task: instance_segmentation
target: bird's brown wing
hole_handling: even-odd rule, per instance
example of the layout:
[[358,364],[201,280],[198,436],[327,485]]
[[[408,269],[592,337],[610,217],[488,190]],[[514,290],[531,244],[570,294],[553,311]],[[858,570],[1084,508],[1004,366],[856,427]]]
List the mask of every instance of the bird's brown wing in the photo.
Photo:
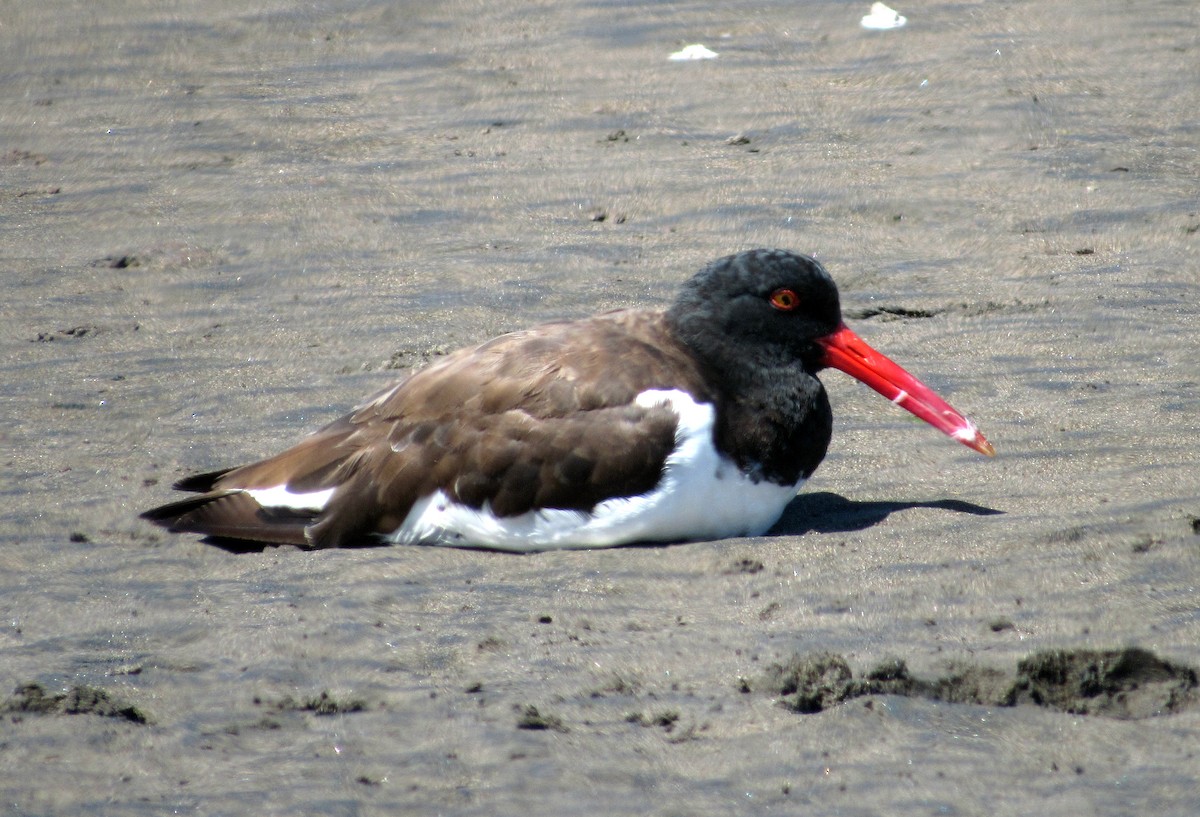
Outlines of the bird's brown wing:
[[[512,516],[537,508],[590,509],[607,498],[642,494],[656,485],[673,445],[677,417],[666,407],[637,405],[635,396],[648,389],[681,389],[701,400],[708,399],[701,374],[682,347],[664,330],[659,313],[629,311],[606,315],[573,324],[552,324],[501,337],[473,349],[463,350],[397,384],[279,455],[247,466],[183,481],[180,488],[205,490],[213,505],[226,502],[239,519],[230,521],[214,507],[200,517],[204,496],[185,501],[187,516],[171,519],[168,505],[148,517],[172,528],[226,536],[235,528],[238,538],[325,547],[346,545],[398,528],[416,500],[439,489],[455,500],[476,508],[486,505],[499,516]],[[313,514],[302,541],[295,541],[299,516],[263,510],[261,536],[247,522],[246,508],[229,502],[233,490],[285,486],[294,493],[335,489],[323,511]]]

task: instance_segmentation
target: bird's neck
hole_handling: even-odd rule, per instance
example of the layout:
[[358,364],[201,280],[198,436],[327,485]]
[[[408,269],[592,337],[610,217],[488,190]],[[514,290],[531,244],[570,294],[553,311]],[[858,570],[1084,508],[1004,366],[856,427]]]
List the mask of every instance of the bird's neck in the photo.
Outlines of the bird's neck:
[[681,343],[688,347],[700,362],[703,375],[713,393],[722,396],[717,402],[717,424],[714,431],[716,446],[732,458],[742,470],[780,484],[793,484],[811,475],[824,456],[831,436],[832,416],[827,396],[819,380],[793,352],[763,344],[739,344],[736,338],[699,327],[690,333],[686,322],[671,327]]

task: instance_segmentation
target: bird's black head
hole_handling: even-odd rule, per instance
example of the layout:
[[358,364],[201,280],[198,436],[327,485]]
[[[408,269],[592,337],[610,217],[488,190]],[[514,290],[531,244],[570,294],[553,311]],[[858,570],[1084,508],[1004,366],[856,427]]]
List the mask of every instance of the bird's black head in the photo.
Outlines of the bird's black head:
[[812,258],[782,250],[757,249],[743,252],[713,261],[685,284],[666,317],[681,339],[712,364],[724,367],[732,365],[751,365],[754,360],[766,365],[794,365],[798,359],[810,373],[823,367],[823,350],[814,340],[834,333],[842,322],[837,287],[822,266]]

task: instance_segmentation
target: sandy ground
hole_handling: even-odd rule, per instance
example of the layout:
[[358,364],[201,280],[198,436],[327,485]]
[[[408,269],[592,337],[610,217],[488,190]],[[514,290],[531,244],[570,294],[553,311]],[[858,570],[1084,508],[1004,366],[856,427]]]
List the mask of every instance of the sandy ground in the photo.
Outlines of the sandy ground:
[[[0,565],[0,812],[16,815],[528,815],[532,814],[1193,815],[1200,812],[1200,510],[1195,449],[1200,432],[1200,196],[1200,20],[1194,2],[912,3],[904,30],[864,32],[865,2],[684,4],[354,3],[117,2],[8,4],[0,21],[0,343],[2,347]],[[832,454],[774,532],[754,540],[523,556],[419,548],[234,554],[150,527],[135,514],[171,498],[174,478],[272,453],[437,353],[540,321],[629,305],[660,305],[703,261],[750,246],[781,246],[818,255],[838,278],[851,325],[977,420],[1001,453],[991,462],[937,435],[836,371],[825,376],[837,416]],[[696,41],[720,53],[713,62],[675,63],[666,55]]]

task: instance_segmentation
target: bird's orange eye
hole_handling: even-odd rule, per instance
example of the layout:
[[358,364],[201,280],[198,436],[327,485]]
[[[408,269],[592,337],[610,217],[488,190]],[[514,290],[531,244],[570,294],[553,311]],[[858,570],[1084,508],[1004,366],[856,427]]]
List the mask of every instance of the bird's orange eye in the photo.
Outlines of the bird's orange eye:
[[770,295],[769,302],[775,308],[781,311],[787,312],[792,311],[800,306],[800,298],[793,290],[786,288],[781,288],[776,290]]

